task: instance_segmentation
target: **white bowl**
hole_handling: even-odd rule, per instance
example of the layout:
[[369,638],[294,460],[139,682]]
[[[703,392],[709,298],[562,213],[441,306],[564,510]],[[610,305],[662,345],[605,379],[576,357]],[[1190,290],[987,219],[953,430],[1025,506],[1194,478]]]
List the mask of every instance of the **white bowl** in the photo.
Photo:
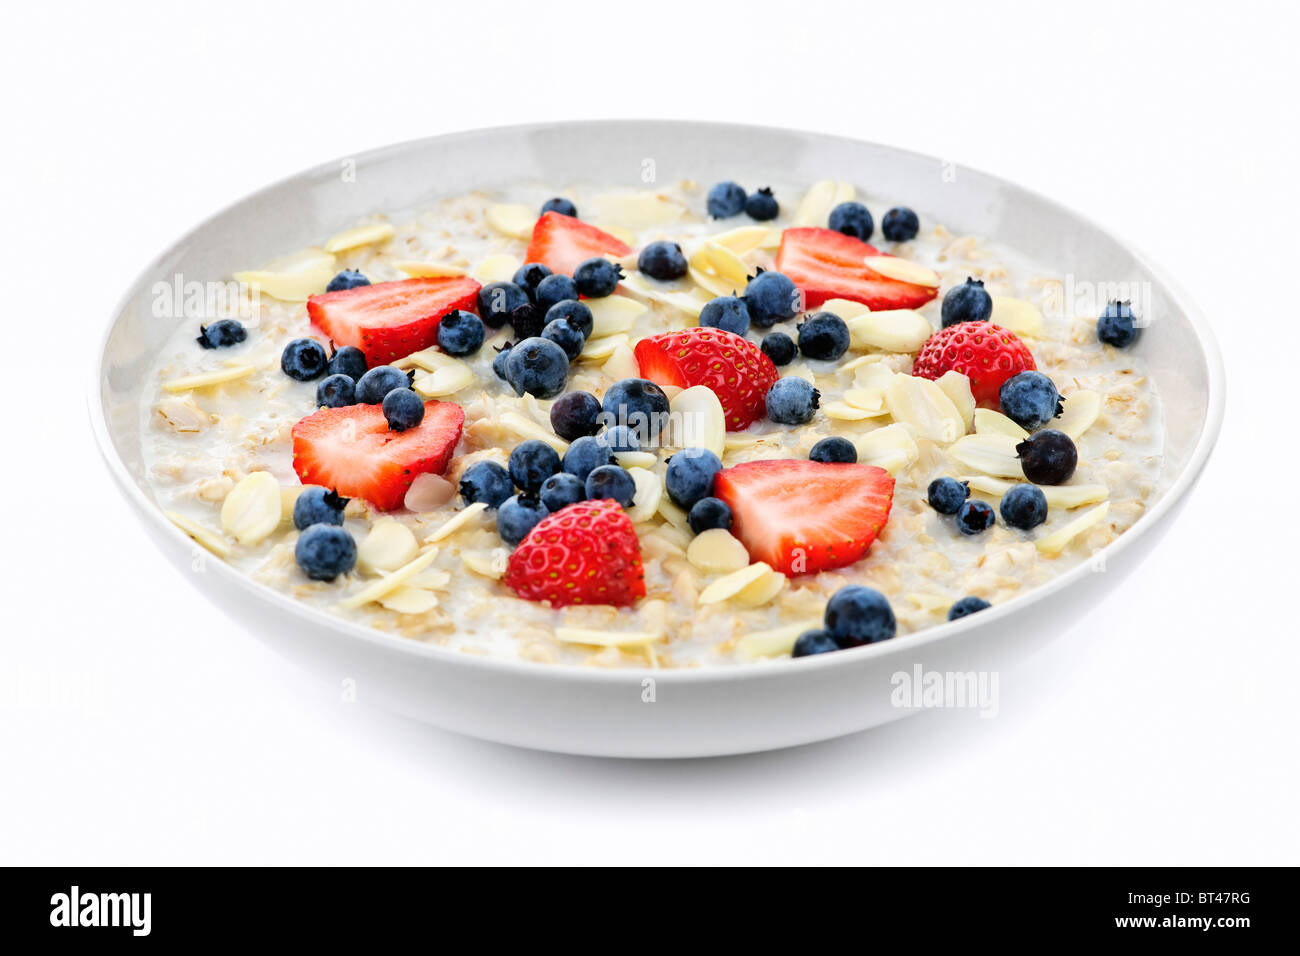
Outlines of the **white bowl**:
[[891,704],[891,676],[900,671],[994,671],[1051,636],[1059,619],[1077,617],[1142,561],[1187,497],[1218,436],[1225,397],[1221,357],[1204,318],[1151,262],[1101,228],[1045,198],[994,177],[962,168],[957,183],[942,183],[939,160],[873,144],[801,132],[719,124],[614,120],[490,129],[419,140],[357,156],[355,181],[345,181],[335,161],[270,186],[212,217],[173,245],[144,270],[120,304],[103,342],[91,404],[94,429],[111,472],[165,553],[188,569],[194,544],[162,515],[145,480],[139,435],[139,404],[146,373],[172,326],[151,316],[151,286],[176,274],[215,279],[329,235],[376,211],[400,211],[444,195],[527,180],[559,184],[575,181],[636,184],[645,159],[653,159],[660,181],[736,179],[747,182],[843,179],[910,205],[955,230],[983,234],[1082,276],[1148,281],[1153,324],[1135,348],[1161,393],[1165,422],[1165,476],[1145,515],[1101,553],[1105,574],[1086,563],[1009,602],[965,619],[872,646],[796,660],[680,671],[608,670],[485,659],[369,630],[293,601],[214,560],[195,581],[203,595],[289,657],[336,683],[351,679],[364,698],[431,724],[491,740],[563,752],[631,757],[678,757],[739,753],[796,745],[862,730],[913,712]]

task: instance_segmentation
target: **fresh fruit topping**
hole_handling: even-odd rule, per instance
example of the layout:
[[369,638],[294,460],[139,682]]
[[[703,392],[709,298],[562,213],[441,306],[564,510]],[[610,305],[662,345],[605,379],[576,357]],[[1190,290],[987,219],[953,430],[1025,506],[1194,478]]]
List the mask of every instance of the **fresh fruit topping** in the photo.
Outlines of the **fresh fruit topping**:
[[316,524],[342,525],[344,521],[344,510],[350,499],[339,496],[336,491],[317,486],[311,486],[303,489],[298,495],[294,502],[292,518],[294,526],[300,531]]
[[835,651],[840,649],[833,636],[827,631],[823,629],[816,629],[803,632],[795,639],[791,653],[791,656],[796,658]]
[[563,390],[569,370],[569,359],[563,348],[551,341],[540,337],[530,337],[518,343],[511,348],[505,363],[506,379],[518,395],[528,393],[538,398],[547,399],[557,395]]
[[894,207],[887,211],[882,220],[881,229],[885,239],[895,242],[905,242],[915,238],[919,230],[919,218],[913,210],[907,207]]
[[869,267],[865,260],[881,257],[881,253],[866,242],[831,229],[798,228],[784,230],[775,263],[802,291],[806,308],[815,308],[830,299],[846,299],[864,304],[872,311],[906,310],[918,308],[936,297],[936,288],[885,276]]
[[327,369],[329,375],[341,374],[350,377],[354,382],[359,380],[369,368],[364,354],[360,349],[350,346],[344,346],[335,350],[330,357]]
[[1018,484],[1009,489],[1003,496],[999,505],[999,511],[1005,524],[1016,529],[1029,530],[1043,523],[1048,516],[1048,505],[1044,491],[1031,484]]
[[625,508],[632,505],[636,490],[635,482],[627,470],[617,464],[601,465],[593,470],[586,476],[584,489],[588,500],[613,499]]
[[431,401],[425,403],[424,420],[417,426],[400,433],[391,431],[382,408],[367,404],[322,409],[300,420],[293,428],[293,465],[302,483],[336,488],[340,494],[365,499],[381,511],[401,507],[407,490],[418,474],[444,472],[459,439],[464,421],[464,411],[454,403]]
[[425,412],[424,402],[415,392],[408,388],[401,388],[390,391],[384,398],[381,407],[390,430],[396,432],[403,432],[416,427],[422,422]]
[[809,358],[823,360],[835,360],[843,356],[850,344],[850,336],[848,328],[844,320],[830,312],[817,312],[808,316],[805,321],[798,326],[798,346],[801,353]]
[[608,446],[614,454],[640,451],[640,441],[636,431],[627,425],[615,425],[599,436],[599,440]]
[[724,181],[716,184],[709,189],[707,196],[707,210],[709,215],[715,219],[728,218],[739,214],[744,210],[746,203],[746,192],[742,186],[732,181]]
[[483,321],[474,313],[462,310],[454,310],[443,317],[437,328],[437,342],[440,349],[450,355],[460,357],[475,353],[482,346],[486,333]]
[[973,596],[968,596],[960,599],[951,606],[947,614],[947,621],[954,621],[969,615],[989,608],[992,604],[981,598]]
[[753,461],[723,469],[715,475],[713,493],[731,508],[734,519],[732,533],[744,544],[753,561],[763,561],[787,575],[815,572],[849,565],[863,556],[888,521],[895,481],[884,469],[864,464],[830,464],[792,459]]
[[984,289],[983,281],[969,277],[964,284],[952,287],[945,295],[941,307],[941,323],[944,328],[963,322],[985,322],[990,318],[993,308],[992,296]]
[[[665,424],[670,407],[669,400],[660,385],[648,378],[624,378],[610,387],[604,395],[602,406],[602,422],[607,428],[618,424],[627,425],[635,431],[642,446],[651,446],[656,442],[661,428]],[[641,361],[641,346],[644,342],[638,345],[636,355],[644,376],[644,365]]]
[[522,598],[537,601],[549,601],[553,607],[581,604],[605,604],[628,607],[645,594],[644,572],[638,540],[630,520],[616,501],[601,500],[570,505],[540,521],[510,556],[503,581]]
[[874,220],[868,208],[860,203],[851,201],[842,203],[833,208],[830,214],[828,223],[829,229],[864,242],[870,239],[874,231]]
[[688,268],[688,263],[679,244],[665,240],[652,242],[643,248],[638,257],[638,271],[651,278],[662,280],[674,280],[686,275]]
[[831,463],[856,463],[858,459],[856,446],[848,439],[837,436],[831,436],[820,440],[814,444],[809,453],[809,460],[816,462]]
[[701,499],[712,495],[714,478],[721,469],[721,460],[711,451],[700,448],[690,448],[672,455],[668,460],[665,477],[665,487],[672,501],[685,510],[689,510]]
[[361,272],[353,270],[344,270],[335,275],[326,286],[326,293],[330,293],[370,285],[370,280]]
[[576,287],[581,295],[590,298],[599,298],[611,295],[615,290],[623,277],[621,266],[603,257],[593,257],[580,263],[574,271],[573,276]]
[[295,546],[295,556],[297,563],[306,576],[314,580],[331,580],[352,570],[356,563],[357,551],[355,541],[347,531],[340,527],[330,524],[314,524],[302,531]]
[[497,516],[497,531],[505,543],[513,547],[519,544],[536,525],[548,515],[547,509],[536,497],[522,494],[509,497],[499,506]]
[[977,535],[992,527],[995,522],[995,515],[991,506],[981,500],[966,500],[959,508],[955,517],[956,526],[961,533],[970,536]]
[[527,292],[513,281],[496,281],[483,286],[477,294],[476,299],[479,315],[486,326],[496,329],[503,326],[514,311],[527,306],[531,301]]
[[571,474],[584,483],[591,472],[598,467],[610,464],[612,460],[612,452],[608,445],[593,436],[582,436],[573,441],[563,455],[562,466],[565,472]]
[[602,409],[601,402],[593,395],[584,391],[572,391],[562,395],[554,401],[549,412],[550,422],[555,433],[565,440],[571,442],[581,437],[596,434],[600,427],[599,416]]
[[760,328],[768,328],[780,321],[792,319],[803,307],[800,292],[792,278],[780,271],[761,271],[746,285],[744,298],[752,322]]
[[514,485],[510,474],[505,467],[493,461],[480,461],[467,468],[461,476],[458,488],[461,497],[466,506],[481,502],[494,509],[514,493]]
[[1128,301],[1110,301],[1099,318],[1097,328],[1098,337],[1101,342],[1119,348],[1125,348],[1133,344],[1140,335],[1141,329],[1136,324],[1137,319]]
[[796,344],[790,336],[782,332],[773,332],[764,336],[761,343],[761,351],[770,358],[775,366],[785,366],[795,359],[798,352]]
[[544,215],[549,212],[553,212],[576,219],[579,215],[575,204],[570,200],[564,197],[554,197],[545,202],[541,207],[540,214]]
[[568,299],[556,303],[549,308],[545,314],[544,327],[549,325],[559,320],[569,320],[576,330],[580,332],[584,339],[591,336],[594,329],[594,318],[591,309],[583,303],[574,299]]
[[839,590],[828,600],[824,613],[824,625],[841,649],[879,642],[894,637],[896,632],[896,619],[888,600],[877,590],[859,585],[848,585]]
[[743,337],[750,327],[750,317],[748,309],[743,299],[736,296],[724,296],[715,298],[703,306],[699,316],[699,326],[718,328]]
[[525,262],[514,274],[512,282],[517,286],[525,291],[531,301],[535,301],[537,287],[541,281],[552,274],[551,268],[540,262]]
[[1014,446],[1025,476],[1033,484],[1056,485],[1064,483],[1073,475],[1078,463],[1077,449],[1072,439],[1062,432],[1052,429],[1043,429]]
[[541,485],[539,496],[542,503],[549,512],[556,512],[570,504],[586,500],[585,482],[573,475],[563,471],[549,477]]
[[497,378],[504,382],[508,382],[506,366],[508,359],[509,353],[512,347],[512,343],[506,343],[505,345],[498,348],[497,353],[492,362],[492,368],[493,372]]
[[757,347],[739,336],[718,328],[692,328],[643,339],[636,344],[635,354],[642,376],[659,385],[686,388],[703,385],[715,393],[722,406],[728,431],[741,430],[764,415],[764,396],[778,379],[778,374],[771,360]]
[[515,485],[527,493],[537,493],[545,480],[560,471],[561,461],[557,451],[541,440],[532,439],[523,442],[512,450],[509,459],[509,475]]
[[[618,238],[579,220],[553,211],[543,212],[534,227],[531,240],[525,255],[525,263],[543,263],[551,272],[571,275],[578,266],[588,259],[607,256],[622,258],[630,254],[633,250]],[[529,283],[521,282],[517,274],[516,283],[535,288],[540,280]],[[576,294],[562,298],[577,298]]]
[[368,370],[356,383],[356,402],[373,405],[380,405],[388,393],[396,389],[409,388],[412,382],[412,376],[406,372],[391,365],[382,365]]
[[435,345],[440,319],[454,310],[473,309],[481,286],[474,279],[463,277],[422,277],[358,287],[309,297],[307,307],[311,319],[337,343],[356,347],[363,351],[369,364],[383,364]]
[[968,377],[972,394],[979,405],[996,409],[999,405],[999,392],[1003,383],[1020,372],[1037,369],[1032,352],[1012,333],[988,322],[965,322],[940,330],[927,339],[914,361],[912,375],[935,381],[946,372],[955,371]]
[[792,376],[781,379],[774,383],[766,395],[765,404],[768,417],[771,421],[782,424],[801,425],[811,421],[820,403],[820,392],[808,381],[799,377]]
[[576,318],[564,317],[548,322],[543,329],[541,337],[558,345],[564,352],[569,361],[575,360],[581,353],[586,341],[586,337],[578,326]]
[[288,376],[299,381],[308,381],[316,378],[324,373],[328,365],[328,356],[324,347],[312,338],[297,338],[288,343],[282,352],[281,361],[281,370]]
[[1052,380],[1042,372],[1031,370],[1016,374],[1000,386],[999,397],[1002,413],[1026,431],[1036,430],[1062,414],[1063,406],[1060,394]]
[[343,407],[356,403],[356,384],[352,378],[344,374],[331,374],[318,383],[316,395],[316,405],[323,407]]
[[729,530],[733,522],[733,516],[730,507],[719,498],[709,496],[698,499],[688,512],[688,524],[692,531],[698,535],[713,529]]
[[208,325],[200,326],[200,334],[196,340],[204,349],[212,349],[232,346],[246,339],[247,334],[243,325],[235,319],[222,319]]
[[970,495],[969,483],[949,477],[940,477],[932,481],[927,488],[927,500],[931,507],[937,512],[944,515],[953,515],[957,513]]
[[779,216],[780,206],[769,187],[762,187],[746,199],[744,206],[745,212],[756,221],[769,221]]

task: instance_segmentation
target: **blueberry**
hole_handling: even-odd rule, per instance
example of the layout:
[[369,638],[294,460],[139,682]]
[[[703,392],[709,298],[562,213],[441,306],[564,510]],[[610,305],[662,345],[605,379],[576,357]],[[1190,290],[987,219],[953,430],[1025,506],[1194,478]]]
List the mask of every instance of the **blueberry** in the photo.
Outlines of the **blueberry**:
[[1029,530],[1043,523],[1047,519],[1048,507],[1045,495],[1041,489],[1031,484],[1017,484],[1008,490],[1001,499],[999,510],[1004,523],[1013,528],[1024,530]]
[[744,297],[752,322],[762,328],[770,327],[777,322],[792,319],[800,310],[800,294],[793,281],[781,273],[772,271],[762,271],[747,284]]
[[1053,429],[1043,429],[1015,446],[1025,477],[1032,483],[1042,485],[1058,485],[1068,480],[1074,474],[1078,460],[1076,445],[1065,433]]
[[927,500],[931,507],[940,514],[949,515],[956,514],[970,494],[968,483],[949,477],[942,477],[933,480],[929,485],[927,491]]
[[542,337],[532,337],[524,340],[512,347],[505,364],[508,381],[518,394],[528,393],[543,399],[554,397],[563,390],[569,369],[569,359],[562,347]]
[[747,306],[742,298],[735,296],[723,296],[713,299],[704,306],[700,313],[699,322],[700,327],[716,327],[743,337],[750,327],[750,318]]
[[586,500],[585,483],[574,475],[563,471],[546,479],[540,487],[540,500],[549,512],[555,512],[568,505]]
[[907,207],[894,207],[887,211],[882,220],[882,232],[886,240],[897,242],[904,242],[913,239],[919,231],[919,218],[913,210]]
[[328,363],[327,370],[329,375],[343,374],[351,378],[354,382],[359,380],[369,368],[364,352],[360,349],[352,346],[345,346],[335,350]]
[[550,409],[550,421],[553,429],[558,436],[570,442],[578,438],[596,434],[600,427],[598,418],[602,408],[600,401],[593,395],[584,391],[573,391],[564,394],[555,400]]
[[668,398],[659,385],[646,379],[630,378],[618,381],[606,391],[603,401],[602,423],[608,428],[616,424],[626,424],[635,430],[642,445],[651,446],[657,439],[660,429],[666,421],[669,410]]
[[382,401],[381,408],[391,431],[400,432],[417,427],[423,420],[425,413],[424,401],[411,388],[399,388],[389,392]]
[[357,551],[355,541],[347,531],[335,524],[322,524],[310,525],[301,533],[295,546],[295,558],[302,571],[310,578],[316,580],[332,580],[339,575],[347,573],[355,566]]
[[535,296],[535,304],[544,312],[557,303],[567,300],[577,300],[579,295],[575,282],[570,276],[562,274],[553,274],[541,280],[536,289]]
[[317,524],[343,525],[344,520],[344,510],[350,499],[340,497],[336,491],[316,486],[308,486],[301,491],[294,503],[292,518],[294,526],[300,531]]
[[778,380],[766,394],[766,408],[769,419],[774,422],[783,424],[798,425],[806,424],[811,421],[819,405],[820,393],[816,388],[804,379],[795,376]]
[[623,274],[620,266],[601,256],[582,261],[574,271],[573,278],[579,293],[589,298],[606,297],[613,293],[622,279]]
[[829,312],[817,312],[807,317],[805,321],[798,326],[798,345],[800,352],[810,359],[833,360],[840,358],[849,348],[850,336],[846,323],[839,317]]
[[344,374],[331,374],[320,381],[317,386],[316,399],[317,406],[331,408],[349,406],[356,403],[356,384],[352,378]]
[[968,500],[963,502],[956,513],[955,521],[958,529],[965,535],[977,535],[992,527],[995,522],[995,515],[991,506],[981,500]]
[[1051,379],[1041,372],[1032,370],[1019,373],[1006,380],[1000,387],[999,398],[1003,413],[1027,431],[1033,431],[1043,426],[1062,413],[1061,396]]
[[680,246],[676,243],[666,240],[659,240],[651,243],[644,247],[638,257],[638,269],[645,275],[658,280],[676,280],[687,274],[688,265]]
[[793,361],[797,354],[797,347],[793,339],[784,332],[773,332],[764,336],[761,343],[761,349],[772,361],[776,366],[784,366]]
[[525,441],[513,449],[509,457],[509,474],[514,484],[524,492],[535,493],[539,490],[545,480],[560,471],[561,463],[559,454],[543,441],[533,439]]
[[582,351],[586,341],[584,335],[573,319],[567,318],[560,318],[547,323],[542,332],[542,338],[555,343],[562,349],[569,361],[575,360]]
[[954,621],[969,615],[988,608],[992,605],[986,600],[973,596],[968,596],[962,598],[953,604],[948,611],[947,620]]
[[834,637],[827,631],[822,629],[817,629],[804,632],[795,640],[791,653],[792,657],[800,657],[836,651],[840,648]]
[[815,443],[809,453],[809,459],[816,462],[833,463],[857,463],[857,448],[852,442],[842,437],[834,436],[821,439]]
[[512,547],[518,545],[528,534],[548,513],[546,508],[537,498],[524,495],[515,495],[508,498],[498,507],[497,524],[498,533],[505,542]]
[[961,322],[978,321],[987,321],[992,314],[992,298],[984,288],[983,281],[968,277],[965,283],[951,288],[944,297],[941,308],[941,325],[946,328]]
[[551,268],[541,263],[526,263],[517,270],[512,278],[514,284],[524,290],[531,300],[536,301],[536,290],[541,281],[552,275]]
[[1135,323],[1136,318],[1128,301],[1111,301],[1104,310],[1098,321],[1097,332],[1099,340],[1103,343],[1123,349],[1133,344],[1139,336],[1141,330]]
[[410,387],[411,379],[407,373],[391,365],[383,365],[368,370],[356,383],[356,402],[366,404],[380,404],[388,393],[395,389]]
[[635,482],[627,470],[616,464],[598,466],[590,472],[585,481],[585,492],[588,499],[593,500],[612,498],[624,507],[631,507],[636,489]]
[[585,483],[586,479],[593,470],[611,463],[612,455],[610,448],[594,436],[582,436],[573,441],[563,456],[562,465],[564,471],[574,476]]
[[543,327],[561,319],[567,319],[571,321],[576,329],[581,332],[584,338],[590,337],[594,328],[594,319],[589,307],[575,298],[558,302],[551,306],[545,314]]
[[830,213],[828,226],[832,230],[865,242],[871,238],[874,230],[874,220],[868,208],[863,204],[851,201],[838,204]]
[[508,342],[506,345],[498,349],[497,355],[493,358],[492,369],[498,379],[508,382],[506,366],[511,346]]
[[197,338],[197,342],[205,349],[229,347],[245,340],[247,335],[244,326],[236,320],[230,319],[222,319],[205,326],[200,326],[200,334]]
[[728,530],[733,526],[733,516],[730,507],[723,501],[715,497],[708,496],[701,498],[692,505],[688,514],[688,523],[694,533],[699,534],[705,531],[717,528]]
[[896,632],[896,619],[889,602],[879,591],[860,585],[849,585],[838,590],[827,603],[824,614],[824,625],[841,649],[874,643],[892,638]]
[[440,349],[451,356],[466,356],[477,352],[484,342],[486,333],[483,321],[474,313],[462,310],[453,310],[441,318],[437,327],[437,342]]
[[744,210],[746,202],[746,193],[743,187],[733,181],[722,181],[711,187],[707,195],[707,210],[709,215],[715,219],[732,217],[739,214]]
[[478,502],[486,503],[489,508],[498,508],[514,491],[513,481],[507,469],[498,463],[489,461],[480,461],[469,467],[461,476],[458,489],[464,503],[468,505]]
[[639,437],[636,431],[627,425],[615,425],[599,436],[599,440],[608,446],[613,453],[635,452],[640,450],[640,444]]
[[745,212],[756,221],[769,221],[776,218],[779,214],[780,207],[770,188],[763,187],[748,197],[745,204]]
[[326,292],[330,293],[370,285],[370,280],[361,272],[353,270],[344,270],[335,275],[326,286]]
[[673,454],[668,460],[665,476],[665,487],[671,499],[680,507],[689,511],[698,501],[712,494],[714,478],[722,466],[718,456],[708,449],[690,448]]
[[502,327],[509,319],[510,313],[529,304],[531,300],[527,292],[514,282],[498,281],[483,286],[479,291],[477,297],[477,307],[480,316],[485,325],[494,329]]
[[288,376],[300,381],[308,381],[318,377],[324,373],[328,364],[328,357],[324,347],[312,338],[299,338],[291,341],[283,351],[281,359],[281,369]]
[[554,197],[543,204],[540,211],[542,215],[548,212],[555,212],[569,217],[578,218],[578,212],[574,203],[569,199],[562,197]]

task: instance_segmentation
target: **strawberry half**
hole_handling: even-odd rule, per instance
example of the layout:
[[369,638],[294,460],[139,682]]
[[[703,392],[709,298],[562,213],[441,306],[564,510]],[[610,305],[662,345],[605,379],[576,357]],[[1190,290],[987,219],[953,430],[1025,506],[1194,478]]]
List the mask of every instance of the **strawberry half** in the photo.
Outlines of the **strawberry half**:
[[765,460],[743,463],[717,472],[713,494],[728,504],[733,514],[732,533],[743,543],[753,561],[762,561],[789,576],[843,567],[860,559],[874,542],[889,518],[895,481],[884,469],[864,464],[826,463],[803,460]]
[[363,286],[309,297],[307,306],[310,317],[338,346],[352,346],[362,349],[371,368],[435,345],[440,318],[455,309],[474,310],[480,285],[473,279],[465,277],[423,277]]
[[617,238],[578,219],[549,210],[540,217],[534,227],[530,243],[525,254],[525,262],[543,263],[556,273],[572,274],[575,268],[586,259],[608,255],[623,257],[629,255],[633,249]]
[[718,396],[724,412],[726,430],[733,431],[743,429],[765,415],[765,395],[779,377],[775,364],[759,348],[742,337],[715,327],[699,327],[663,334],[640,340],[635,347],[635,354],[642,376],[662,386],[670,385],[683,388],[699,385],[707,386]]
[[812,228],[786,228],[783,233],[775,264],[776,270],[786,275],[802,291],[807,309],[813,309],[830,299],[841,298],[864,303],[872,310],[915,309],[936,297],[938,289],[904,282],[880,275],[863,264],[866,258],[883,254],[870,244],[830,229]]
[[535,601],[549,601],[553,607],[581,604],[599,604],[629,606],[645,594],[644,573],[638,540],[631,521],[617,502],[610,498],[571,504],[546,517],[533,528],[510,556],[503,581],[522,598]]
[[972,394],[979,405],[1000,410],[999,390],[1005,381],[1020,372],[1037,368],[1031,352],[1015,334],[989,322],[960,322],[934,333],[925,343],[914,360],[912,375],[933,380],[950,371],[956,371],[966,375],[970,380]]
[[333,488],[344,497],[358,497],[385,511],[402,507],[407,490],[419,473],[444,473],[461,434],[465,414],[458,404],[428,400],[421,424],[401,432],[391,431],[380,405],[361,404],[335,408],[324,408],[300,420],[293,428],[293,467],[303,483]]

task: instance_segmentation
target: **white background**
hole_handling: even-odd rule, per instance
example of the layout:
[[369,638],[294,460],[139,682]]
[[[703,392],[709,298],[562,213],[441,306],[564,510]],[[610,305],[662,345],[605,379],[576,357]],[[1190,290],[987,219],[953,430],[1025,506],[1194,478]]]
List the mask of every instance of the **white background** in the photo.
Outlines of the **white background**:
[[[1297,446],[1297,63],[1294,5],[925,4],[483,3],[311,3],[295,8],[227,2],[209,4],[10,6],[5,23],[0,318],[4,325],[3,627],[0,668],[0,863],[442,862],[1297,863],[1297,570],[1293,543],[1300,516]],[[1060,638],[1002,679],[1000,717],[935,712],[851,738],[781,753],[697,762],[635,763],[552,756],[471,741],[392,717],[314,683],[227,622],[148,542],[97,459],[84,412],[90,353],[116,299],[150,257],[201,218],[255,188],[315,163],[404,139],[472,127],[552,119],[628,116],[718,119],[808,128],[908,147],[1018,180],[1110,225],[1167,267],[1211,316],[1226,356],[1230,397],[1223,438],[1187,510],[1148,563],[1084,619],[1059,621]]]

